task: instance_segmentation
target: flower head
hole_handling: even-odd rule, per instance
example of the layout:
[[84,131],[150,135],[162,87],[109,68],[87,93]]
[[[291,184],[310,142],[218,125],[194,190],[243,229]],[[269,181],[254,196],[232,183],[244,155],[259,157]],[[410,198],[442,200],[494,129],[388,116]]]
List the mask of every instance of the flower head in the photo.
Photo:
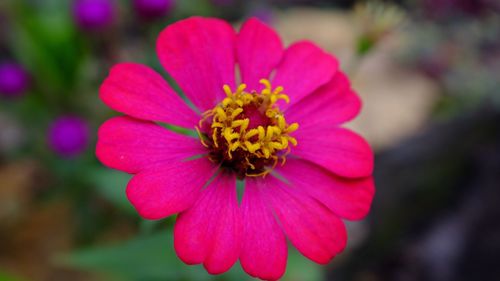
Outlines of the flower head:
[[115,18],[115,6],[113,0],[76,0],[73,4],[73,14],[75,21],[79,27],[85,30],[94,31],[109,27],[113,22]]
[[84,151],[88,144],[89,138],[89,129],[87,123],[83,120],[74,116],[63,116],[55,120],[50,126],[48,134],[48,142],[52,150],[64,157],[70,157],[75,156]]
[[153,19],[160,18],[168,14],[174,6],[175,2],[174,0],[134,0],[133,3],[136,12],[141,18],[148,19]]
[[27,73],[22,66],[15,63],[5,62],[0,64],[0,94],[6,97],[12,98],[13,97],[19,97],[25,93],[29,85],[29,77]]
[[[115,65],[100,89],[100,98],[110,107],[127,115],[110,119],[100,127],[96,151],[97,157],[106,165],[135,175],[127,185],[127,196],[142,217],[149,219],[159,219],[179,213],[174,230],[174,246],[179,257],[188,264],[203,264],[209,273],[216,274],[227,271],[239,259],[243,268],[249,275],[268,280],[278,280],[285,271],[287,256],[286,236],[305,257],[322,264],[327,263],[345,247],[347,236],[343,219],[355,220],[363,218],[368,212],[374,192],[372,176],[373,153],[364,139],[341,125],[355,117],[360,109],[360,100],[351,88],[347,77],[339,70],[337,60],[309,41],[297,42],[285,49],[274,31],[256,19],[246,21],[237,35],[229,24],[219,19],[194,17],[171,24],[161,34],[157,43],[157,51],[163,67],[175,80],[196,109],[189,107],[159,74],[144,65],[129,63]],[[165,123],[198,131],[196,138],[169,131],[156,123]],[[241,201],[237,197],[236,180],[242,180],[245,185]]]

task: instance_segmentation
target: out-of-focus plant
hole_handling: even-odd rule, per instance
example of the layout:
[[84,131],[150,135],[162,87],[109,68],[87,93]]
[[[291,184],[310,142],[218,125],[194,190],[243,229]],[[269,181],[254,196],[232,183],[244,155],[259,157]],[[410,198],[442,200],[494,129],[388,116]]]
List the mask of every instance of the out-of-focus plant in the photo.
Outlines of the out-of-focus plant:
[[498,74],[500,70],[500,37],[500,21],[498,15],[499,7],[492,2],[484,1],[447,0],[438,1],[424,1],[423,5],[413,7],[416,11],[420,11],[408,25],[406,36],[406,43],[402,51],[404,60],[411,63],[435,80],[440,82],[444,90],[444,94],[437,109],[438,113],[445,116],[451,116],[469,109],[473,109],[480,105],[488,104],[492,106],[500,107],[500,95],[498,95]]
[[355,6],[354,10],[355,18],[359,26],[359,35],[356,44],[356,52],[358,56],[363,56],[369,53],[381,40],[403,24],[405,20],[406,16],[403,10],[394,4],[390,4],[379,1],[368,1]]

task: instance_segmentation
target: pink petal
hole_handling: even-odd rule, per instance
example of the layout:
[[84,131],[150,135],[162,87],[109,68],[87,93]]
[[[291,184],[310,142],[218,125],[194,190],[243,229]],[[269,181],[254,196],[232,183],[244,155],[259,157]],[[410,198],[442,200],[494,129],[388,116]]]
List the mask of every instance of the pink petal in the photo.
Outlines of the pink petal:
[[276,75],[273,81],[273,87],[281,86],[284,87],[284,92],[290,97],[290,104],[286,105],[284,104],[280,107],[283,109],[299,101],[303,98],[312,93],[321,86],[325,84],[332,79],[338,68],[338,61],[331,55],[326,53],[311,42],[303,41],[292,44],[286,51],[282,61],[276,71]]
[[145,168],[176,159],[183,159],[208,152],[201,144],[199,140],[178,134],[172,132],[152,122],[138,120],[128,117],[123,116],[113,118],[105,122],[100,128],[98,134],[98,140],[96,150],[96,155],[101,162],[108,167],[124,171],[130,173],[137,173]]
[[373,153],[368,143],[361,137],[348,129],[342,128],[316,127],[300,128],[292,134],[297,139],[298,145],[292,149],[292,154],[317,164],[340,176],[351,178],[367,177],[371,175],[373,171]]
[[263,200],[257,179],[247,179],[241,206],[242,212],[244,229],[242,241],[242,251],[240,257],[241,264],[244,270],[251,276],[266,280],[277,280],[285,273],[287,254],[287,247],[285,237],[283,232],[277,223],[270,209]]
[[288,159],[285,165],[276,168],[279,173],[293,186],[305,192],[328,207],[332,211],[340,217],[352,220],[358,220],[363,218],[368,214],[373,198],[375,190],[373,179],[372,177],[357,179],[348,179],[339,177],[310,162],[298,159]]
[[190,161],[181,161],[177,160],[166,162],[156,167],[142,171],[134,176],[127,186],[127,197],[142,217],[148,219],[159,219],[167,217],[173,214],[181,212],[192,206],[199,196],[202,188],[215,173],[217,167],[205,157]]
[[269,176],[264,179],[259,181],[260,189],[270,203],[284,231],[291,242],[303,255],[317,263],[324,264],[328,263],[334,256],[343,251],[345,247],[347,239],[347,235],[344,223],[333,213],[319,202],[310,197],[294,186],[290,186],[272,176]]
[[174,230],[174,245],[177,253],[181,260],[188,264],[194,264],[203,263],[208,272],[212,274],[218,274],[227,271],[236,261],[240,253],[241,238],[242,232],[241,212],[238,206],[236,191],[236,181],[234,175],[220,174],[207,188],[203,190],[202,194],[192,208],[180,214],[176,222]]
[[247,90],[260,90],[261,86],[258,81],[264,78],[268,78],[271,72],[279,63],[283,55],[283,48],[281,40],[276,32],[255,18],[251,18],[244,23],[237,38],[237,58],[242,78],[242,82],[247,84]]
[[143,65],[130,63],[122,63],[114,66],[109,75],[103,83],[100,89],[100,97],[104,103],[113,109],[136,118],[154,121],[159,121],[175,125],[193,129],[199,120],[198,115],[191,109],[186,104],[159,74],[150,68]]
[[332,80],[311,94],[287,109],[286,114],[287,121],[292,122],[299,122],[301,128],[305,128],[311,126],[335,126],[351,120],[358,115],[361,108],[361,102],[358,96],[351,88],[347,77],[342,72],[337,72]]
[[177,22],[165,28],[160,35],[157,44],[157,52],[163,66],[176,81],[187,96],[200,110],[205,111],[212,108],[225,97],[222,85],[227,84],[234,89],[235,63],[235,33],[232,27],[225,21],[212,18],[193,17]]

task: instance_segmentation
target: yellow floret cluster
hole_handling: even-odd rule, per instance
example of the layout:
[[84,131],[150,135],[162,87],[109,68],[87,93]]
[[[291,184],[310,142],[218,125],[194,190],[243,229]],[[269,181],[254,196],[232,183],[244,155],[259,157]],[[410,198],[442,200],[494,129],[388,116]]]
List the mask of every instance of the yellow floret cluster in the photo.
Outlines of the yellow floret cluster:
[[[235,152],[246,155],[245,160],[251,169],[256,158],[273,159],[275,166],[280,157],[284,163],[286,154],[290,151],[290,145],[297,145],[297,140],[289,134],[299,129],[298,123],[287,124],[284,116],[276,104],[279,100],[283,100],[288,103],[290,98],[283,91],[283,87],[277,87],[273,90],[269,81],[265,79],[260,80],[264,87],[258,94],[255,90],[251,93],[245,91],[246,85],[241,83],[234,93],[227,84],[223,87],[226,97],[215,108],[204,113],[203,119],[200,122],[200,129],[204,122],[211,119],[211,132],[209,136],[209,145],[207,142],[207,137],[200,132],[201,141],[205,146],[224,147],[227,159],[232,159]],[[259,125],[253,128],[250,127],[251,121],[244,110],[250,107],[263,115],[266,120],[267,125]],[[259,175],[267,173],[267,170],[257,174],[247,174],[250,175]],[[283,153],[277,153],[281,151],[286,151]]]

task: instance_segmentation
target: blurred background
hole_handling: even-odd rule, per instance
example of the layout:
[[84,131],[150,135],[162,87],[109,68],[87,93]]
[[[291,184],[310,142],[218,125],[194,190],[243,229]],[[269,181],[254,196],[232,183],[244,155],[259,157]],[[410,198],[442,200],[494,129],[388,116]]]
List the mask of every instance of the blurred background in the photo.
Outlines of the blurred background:
[[500,16],[500,1],[496,0],[303,1],[171,0],[0,0],[0,281],[45,280],[250,280],[237,265],[229,272],[220,276],[210,276],[199,266],[186,266],[177,259],[172,246],[172,218],[155,222],[142,220],[128,203],[124,192],[129,175],[105,168],[94,157],[97,127],[105,120],[117,114],[106,108],[98,98],[98,87],[114,63],[126,61],[144,63],[163,73],[154,51],[157,34],[168,24],[191,15],[223,17],[238,27],[245,18],[255,16],[276,28],[287,44],[300,39],[310,39],[338,57],[364,103],[362,114],[349,125],[367,138],[376,152],[375,174],[377,190],[371,214],[364,221],[349,223],[349,241],[346,251],[322,268],[291,250],[285,280],[303,281],[336,280],[376,281],[381,280],[421,281],[500,280]]

